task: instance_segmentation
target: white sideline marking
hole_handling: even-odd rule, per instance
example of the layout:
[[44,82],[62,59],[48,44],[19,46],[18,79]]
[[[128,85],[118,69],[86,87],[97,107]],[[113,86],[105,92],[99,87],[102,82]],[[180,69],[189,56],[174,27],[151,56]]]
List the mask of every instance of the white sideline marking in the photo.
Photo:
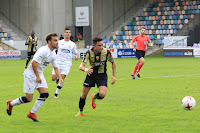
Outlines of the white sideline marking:
[[[142,79],[149,79],[158,78],[162,78],[177,77],[187,77],[200,76],[200,74],[187,74],[185,75],[175,75],[161,76],[150,76],[139,78]],[[2,87],[10,87],[23,86],[23,84],[21,85],[0,85],[0,89]],[[133,80],[130,75],[129,78],[122,78],[116,79],[116,81],[119,80]],[[84,81],[74,81],[72,82],[63,82],[66,83],[82,83],[80,82],[84,83]],[[55,82],[51,83],[47,83],[48,85],[51,84],[55,84]]]

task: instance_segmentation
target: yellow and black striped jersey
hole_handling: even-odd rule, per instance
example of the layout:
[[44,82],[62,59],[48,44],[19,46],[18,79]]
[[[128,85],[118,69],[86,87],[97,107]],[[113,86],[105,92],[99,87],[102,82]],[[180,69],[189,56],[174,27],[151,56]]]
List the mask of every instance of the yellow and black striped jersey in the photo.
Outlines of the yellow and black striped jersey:
[[[33,36],[29,36],[26,41],[26,44],[28,44],[28,52],[36,52],[36,48],[38,39],[36,36],[32,37]],[[33,43],[30,43],[31,42]]]
[[114,60],[110,51],[105,48],[104,47],[101,53],[94,53],[93,49],[94,48],[90,49],[87,51],[85,56],[82,62],[86,63],[88,61],[90,62],[90,66],[94,67],[93,68],[94,73],[93,71],[93,73],[97,74],[106,73],[107,71],[107,63],[106,65],[107,61],[108,61],[112,63],[113,63]]

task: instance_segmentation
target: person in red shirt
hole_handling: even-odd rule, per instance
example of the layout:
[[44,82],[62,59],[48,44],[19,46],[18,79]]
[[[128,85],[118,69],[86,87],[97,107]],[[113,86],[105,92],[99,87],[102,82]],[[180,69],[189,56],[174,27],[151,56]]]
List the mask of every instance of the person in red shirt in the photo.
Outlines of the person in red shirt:
[[[138,59],[137,63],[133,72],[131,75],[134,80],[135,78],[135,73],[137,73],[137,75],[140,79],[140,70],[144,64],[145,62],[144,57],[145,55],[146,45],[149,46],[153,46],[150,42],[150,41],[149,37],[145,35],[146,29],[143,27],[141,27],[140,32],[140,34],[134,37],[132,41],[131,39],[130,45],[131,44],[133,48],[133,52],[134,51],[136,56]],[[136,49],[134,46],[133,42],[135,42],[136,40]]]

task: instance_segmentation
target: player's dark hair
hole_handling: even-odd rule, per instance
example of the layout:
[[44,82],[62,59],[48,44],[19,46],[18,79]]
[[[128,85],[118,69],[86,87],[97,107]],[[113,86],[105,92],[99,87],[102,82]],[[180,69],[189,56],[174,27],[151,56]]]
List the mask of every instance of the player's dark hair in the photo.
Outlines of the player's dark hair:
[[70,29],[66,27],[65,30],[70,30]]
[[97,44],[96,43],[101,41],[104,40],[100,37],[97,37],[93,38],[93,44]]
[[50,42],[52,38],[53,37],[58,37],[58,34],[56,33],[49,33],[46,37],[46,39],[45,37],[47,44],[49,40]]

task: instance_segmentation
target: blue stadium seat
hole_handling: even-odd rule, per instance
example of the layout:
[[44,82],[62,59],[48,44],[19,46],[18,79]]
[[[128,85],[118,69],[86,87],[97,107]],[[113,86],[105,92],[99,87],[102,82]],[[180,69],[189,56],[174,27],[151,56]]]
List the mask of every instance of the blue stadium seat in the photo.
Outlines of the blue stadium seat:
[[167,28],[166,33],[169,34],[170,32],[169,28],[168,30]]
[[162,33],[161,35],[161,39],[164,39],[164,35]]
[[8,33],[8,37],[11,37],[11,33]]
[[158,42],[160,45],[162,42],[160,38]]
[[150,35],[150,39],[152,40],[153,39],[153,35]]
[[5,35],[2,33],[0,33],[0,37],[3,37]]
[[175,35],[177,32],[177,30],[175,28],[173,32],[174,32]]
[[177,20],[174,20],[174,24],[177,24]]
[[134,30],[138,30],[138,27],[136,26],[134,26]]

